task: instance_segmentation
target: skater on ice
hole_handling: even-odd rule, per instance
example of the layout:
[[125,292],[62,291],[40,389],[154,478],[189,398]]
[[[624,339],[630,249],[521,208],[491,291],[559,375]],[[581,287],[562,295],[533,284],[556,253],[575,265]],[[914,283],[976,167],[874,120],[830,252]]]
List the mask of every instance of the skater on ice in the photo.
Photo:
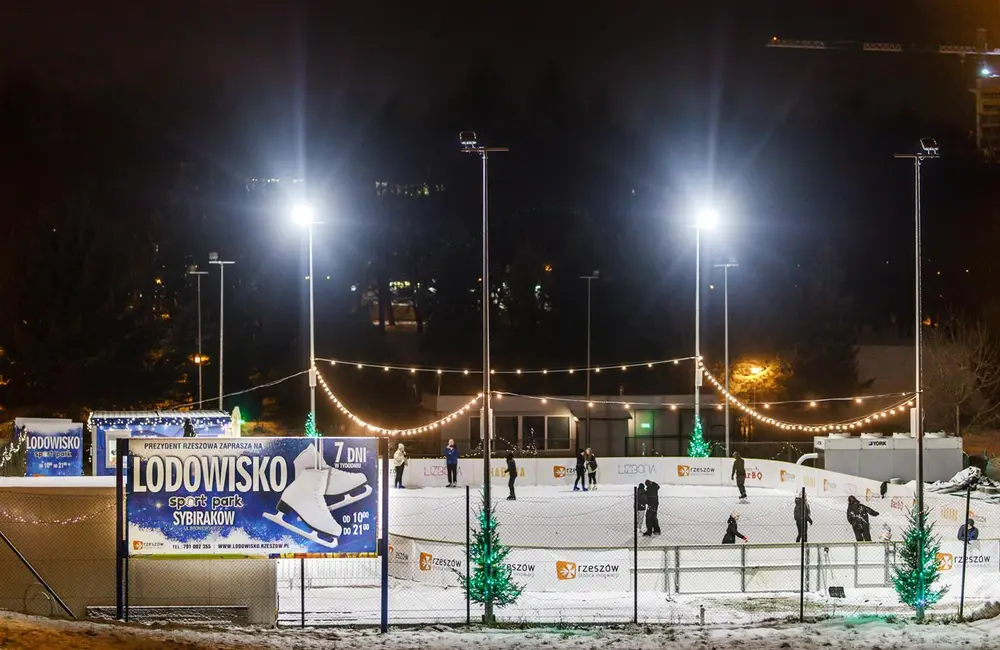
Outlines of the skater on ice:
[[647,497],[645,483],[640,483],[637,488],[636,501],[635,528],[639,529],[643,527],[645,512],[647,508]]
[[978,540],[979,532],[975,525],[974,520],[970,518],[965,525],[960,526],[958,533],[958,539],[962,541],[974,542],[974,541]]
[[596,489],[597,477],[597,471],[598,465],[596,460],[596,456],[588,446],[585,452],[585,460],[588,477],[589,489],[593,490]]
[[851,495],[848,500],[847,518],[855,534],[856,541],[871,541],[869,516],[877,516],[880,514],[873,509],[861,503],[855,496]]
[[742,539],[745,544],[748,541],[747,537],[741,534],[738,530],[738,521],[740,517],[739,512],[733,512],[728,519],[727,524],[727,529],[721,544],[735,544],[736,537]]
[[809,505],[803,502],[803,497],[800,495],[795,497],[794,514],[798,532],[796,543],[803,542],[807,542],[807,535],[808,527],[813,524]]
[[745,462],[739,452],[733,452],[734,462],[731,476],[731,480],[735,478],[740,494],[740,500],[746,500],[747,498],[745,487],[746,474],[745,469]]
[[645,480],[646,512],[646,530],[642,535],[648,537],[655,535],[659,536],[661,532],[657,515],[658,505],[658,493],[660,486],[656,483],[649,480]]
[[509,476],[508,480],[509,494],[507,498],[508,501],[516,500],[515,490],[514,487],[517,474],[517,469],[512,451],[508,451],[506,455],[506,467],[505,471]]
[[585,456],[583,450],[579,449],[578,448],[576,456],[576,478],[574,482],[574,491],[579,491],[582,486],[583,491],[587,491],[585,468]]
[[444,451],[444,455],[446,460],[447,478],[447,487],[457,487],[457,478],[459,454],[454,439],[449,439],[448,444]]
[[394,487],[401,489],[404,489],[403,480],[403,474],[407,459],[405,448],[403,443],[399,443],[398,447],[393,456],[392,462],[394,469],[394,476],[395,478]]

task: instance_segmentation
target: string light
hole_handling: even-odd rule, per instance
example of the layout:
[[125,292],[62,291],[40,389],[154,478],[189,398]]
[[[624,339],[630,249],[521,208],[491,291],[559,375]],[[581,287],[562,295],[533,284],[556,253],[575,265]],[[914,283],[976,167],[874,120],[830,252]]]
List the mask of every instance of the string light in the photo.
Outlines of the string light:
[[380,427],[363,420],[350,411],[334,394],[329,386],[317,368],[316,375],[320,385],[337,408],[352,421],[371,432],[380,434],[384,436],[409,436],[421,434],[438,428],[453,421],[468,411],[478,403],[482,397],[481,393],[457,410],[442,418],[424,425],[403,429],[396,429]]
[[[353,365],[359,369],[370,368],[385,371],[404,371],[412,374],[424,372],[438,374],[461,374],[465,375],[474,374],[478,375],[483,374],[481,370],[458,368],[448,368],[413,366],[400,366],[360,361],[318,358],[317,361],[324,361],[333,366],[342,365]],[[626,371],[630,368],[645,366],[649,368],[666,364],[678,365],[682,361],[691,361],[695,356],[649,361],[590,366],[589,370],[595,373],[614,370]],[[490,375],[523,375],[559,373],[572,374],[578,371],[586,372],[588,367],[575,367],[531,369],[516,368],[512,369],[505,369],[491,368]]]
[[[870,423],[874,420],[885,419],[893,415],[905,413],[907,404],[912,404],[909,394],[903,394],[903,399],[885,409],[840,422],[831,422],[815,425],[807,425],[781,421],[763,414],[753,408],[727,391],[723,385],[705,368],[704,363],[700,363],[700,368],[702,373],[722,396],[735,406],[758,421],[780,429],[819,433],[848,430],[858,428]],[[810,406],[816,406],[816,400],[810,400]]]

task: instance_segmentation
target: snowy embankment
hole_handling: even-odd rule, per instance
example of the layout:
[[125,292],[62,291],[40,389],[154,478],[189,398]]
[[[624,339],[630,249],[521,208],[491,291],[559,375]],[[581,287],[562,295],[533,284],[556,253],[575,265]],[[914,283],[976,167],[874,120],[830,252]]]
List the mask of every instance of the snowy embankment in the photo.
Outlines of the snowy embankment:
[[6,649],[91,650],[103,649],[128,650],[234,650],[238,649],[313,650],[332,648],[350,650],[422,648],[433,649],[551,648],[558,647],[629,649],[705,649],[731,647],[750,647],[756,650],[825,648],[879,650],[966,648],[994,650],[1000,643],[1000,618],[963,625],[917,625],[866,618],[844,619],[813,624],[734,629],[686,627],[675,628],[635,626],[613,628],[504,630],[456,629],[440,626],[411,630],[392,630],[385,636],[373,631],[317,629],[295,630],[202,630],[61,621],[5,613],[0,619],[0,646]]

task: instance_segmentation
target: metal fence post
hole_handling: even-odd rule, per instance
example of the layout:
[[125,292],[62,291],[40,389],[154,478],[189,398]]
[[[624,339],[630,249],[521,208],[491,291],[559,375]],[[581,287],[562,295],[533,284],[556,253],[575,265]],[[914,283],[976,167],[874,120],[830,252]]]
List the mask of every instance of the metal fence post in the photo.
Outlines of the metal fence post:
[[962,528],[964,532],[963,539],[963,555],[960,600],[959,613],[958,617],[960,622],[964,620],[964,602],[966,578],[967,555],[969,536],[969,525],[971,501],[971,492],[972,488],[971,484],[967,489],[965,515],[965,519]]
[[116,558],[116,620],[124,620],[124,603],[125,599],[124,582],[124,563],[123,558],[126,551],[124,547],[124,481],[122,457],[122,453],[126,443],[126,439],[120,438],[116,441],[115,503],[116,507],[116,526],[115,530]]
[[808,523],[806,495],[805,487],[803,486],[801,492],[802,505],[801,518],[799,524],[801,528],[800,543],[800,612],[799,614],[800,622],[804,622],[804,601],[805,587],[806,565],[806,541],[808,529]]
[[389,538],[389,473],[390,451],[390,439],[386,437],[381,471],[382,505],[381,534],[382,532],[381,557],[381,610],[380,629],[381,633],[386,633],[388,628],[389,560],[388,556]]
[[305,628],[306,610],[306,589],[305,584],[306,576],[305,557],[300,558],[300,627]]
[[[638,579],[639,574],[638,557],[638,526],[636,519],[638,516],[638,487],[634,485],[633,490],[632,519],[633,517],[633,588],[633,623],[638,624]],[[666,574],[664,577],[666,588]]]
[[466,540],[465,544],[466,556],[466,574],[465,578],[466,592],[466,624],[471,625],[471,606],[470,585],[471,565],[470,516],[470,487],[466,484],[465,491],[465,526]]

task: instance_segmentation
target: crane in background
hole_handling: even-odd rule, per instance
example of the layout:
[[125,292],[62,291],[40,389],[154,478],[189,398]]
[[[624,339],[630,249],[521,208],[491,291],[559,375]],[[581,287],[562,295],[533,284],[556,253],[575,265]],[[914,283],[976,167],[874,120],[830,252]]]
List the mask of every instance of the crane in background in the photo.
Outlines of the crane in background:
[[1000,160],[1000,58],[994,59],[989,57],[1000,57],[1000,48],[990,48],[987,43],[987,31],[980,28],[977,32],[977,45],[952,45],[924,46],[885,42],[801,40],[782,39],[775,36],[767,43],[767,47],[788,49],[850,51],[889,53],[926,53],[959,56],[963,61],[966,57],[975,58],[976,62],[975,86],[969,89],[975,95],[977,148],[990,161]]

